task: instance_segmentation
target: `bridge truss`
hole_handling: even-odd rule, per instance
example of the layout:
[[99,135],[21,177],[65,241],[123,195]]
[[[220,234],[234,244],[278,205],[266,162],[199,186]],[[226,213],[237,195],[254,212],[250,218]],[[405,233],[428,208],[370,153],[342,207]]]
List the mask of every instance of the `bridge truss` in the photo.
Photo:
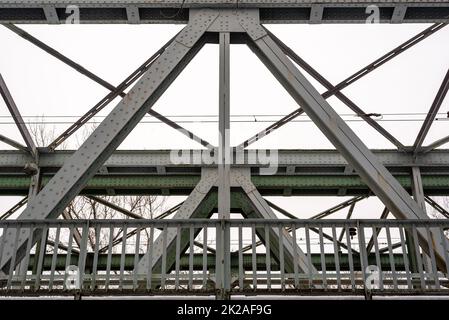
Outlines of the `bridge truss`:
[[[426,202],[448,219],[449,213],[429,196],[447,195],[449,190],[449,150],[434,150],[449,141],[449,136],[423,147],[423,142],[449,89],[449,69],[413,145],[405,146],[341,91],[446,26],[449,15],[449,3],[445,1],[376,1],[382,23],[432,22],[429,27],[339,83],[332,84],[265,27],[263,23],[359,23],[365,21],[368,1],[204,1],[53,1],[22,0],[1,2],[0,21],[7,28],[109,90],[108,94],[45,148],[36,147],[4,79],[0,78],[1,94],[24,140],[24,144],[0,134],[0,140],[17,149],[0,151],[0,194],[26,196],[0,218],[0,293],[5,295],[52,294],[213,294],[226,299],[232,294],[358,294],[448,294],[449,265],[448,220],[430,220],[426,212]],[[179,33],[118,85],[111,84],[18,27],[16,23],[65,23],[67,5],[78,5],[80,23],[186,23]],[[237,146],[230,146],[225,134],[230,128],[230,101],[229,52],[231,44],[245,44],[258,57],[298,104],[297,109]],[[207,42],[219,46],[219,146],[214,146],[152,109],[157,100]],[[267,165],[252,157],[247,147],[304,113],[334,145],[336,150],[280,150],[277,169],[267,176]],[[188,163],[177,164],[170,161],[170,151],[115,151],[120,144],[147,113],[203,145],[202,151],[190,150]],[[187,199],[155,220],[147,220],[100,197],[106,194],[124,195],[139,194],[186,195]],[[349,195],[353,198],[303,221],[263,197],[270,195],[296,196],[307,195]],[[326,100],[335,96],[394,145],[396,150],[369,150]],[[127,220],[65,220],[57,219],[76,196],[88,197],[131,218]],[[56,148],[118,96],[121,100],[78,150],[62,151]],[[350,220],[355,204],[371,196],[378,197],[386,207],[378,220]],[[78,287],[68,289],[66,268],[73,265],[78,267]],[[88,248],[88,236],[97,238],[109,234],[107,246]],[[374,289],[367,284],[372,264],[376,266],[380,281]],[[297,67],[305,71],[328,90],[320,94]],[[345,220],[321,220],[344,208],[350,209]],[[198,155],[208,152],[213,164],[198,163]],[[245,219],[231,219],[231,213],[239,213]],[[377,239],[385,232],[385,248]],[[7,219],[25,205],[16,219]],[[146,243],[139,242],[144,231],[148,236]],[[276,219],[276,211],[290,219]],[[120,228],[121,238],[111,237]],[[386,220],[389,213],[398,220]],[[209,219],[216,212],[218,219]],[[351,242],[357,236],[357,245]]]

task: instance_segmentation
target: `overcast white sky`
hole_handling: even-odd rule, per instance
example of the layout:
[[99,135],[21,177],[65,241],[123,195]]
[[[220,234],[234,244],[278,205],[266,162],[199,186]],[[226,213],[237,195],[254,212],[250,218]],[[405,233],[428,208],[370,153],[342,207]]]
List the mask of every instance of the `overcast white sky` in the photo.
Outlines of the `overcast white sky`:
[[[406,145],[412,144],[449,66],[449,28],[444,28],[438,32],[343,91],[366,112],[384,113],[383,120],[406,119],[422,119],[419,121],[384,121],[380,123]],[[107,93],[106,89],[88,79],[5,28],[1,26],[0,70],[23,116],[29,121],[35,121],[37,116],[73,116],[73,118],[44,118],[61,124],[47,124],[48,130],[59,134],[69,125],[60,122],[72,122],[89,109]],[[167,25],[77,25],[39,26],[23,25],[24,29],[114,85],[118,84],[178,31],[183,26]],[[268,25],[268,28],[334,84],[338,82],[427,27],[423,24],[403,24],[396,25]],[[252,123],[231,123],[231,144],[237,144],[270,124],[259,122],[263,119],[276,120],[298,107],[260,61],[244,45],[233,45],[231,49],[231,115],[250,115],[246,120],[260,120]],[[207,45],[177,79],[156,104],[154,109],[165,115],[218,115],[218,45]],[[301,117],[302,122],[291,123],[253,145],[254,148],[333,148],[330,143],[306,117]],[[141,123],[121,145],[120,149],[152,149],[197,148],[196,144],[164,124]],[[276,198],[275,201],[303,219],[345,198],[327,198],[320,201],[313,197]],[[349,122],[352,128],[370,148],[393,148],[391,144],[370,127],[361,122]],[[216,145],[218,136],[218,123],[186,123],[182,125]],[[4,103],[0,101],[0,133],[22,142],[20,135],[14,126]],[[356,212],[358,217],[379,216],[382,206],[373,198],[361,204]],[[433,125],[424,144],[449,134],[448,122],[441,120]],[[0,212],[6,210],[20,198],[14,197],[0,197]],[[329,102],[341,114],[353,114],[334,97]],[[444,113],[449,112],[449,98],[445,99],[440,111]],[[391,116],[392,113],[423,113],[417,116],[403,115]],[[106,115],[115,105],[116,101],[99,114]],[[253,117],[253,115],[280,115],[270,118]],[[73,147],[78,139],[72,138],[68,145]],[[0,149],[10,148],[0,142]],[[357,120],[352,115],[344,119]],[[317,84],[320,93],[325,90]]]

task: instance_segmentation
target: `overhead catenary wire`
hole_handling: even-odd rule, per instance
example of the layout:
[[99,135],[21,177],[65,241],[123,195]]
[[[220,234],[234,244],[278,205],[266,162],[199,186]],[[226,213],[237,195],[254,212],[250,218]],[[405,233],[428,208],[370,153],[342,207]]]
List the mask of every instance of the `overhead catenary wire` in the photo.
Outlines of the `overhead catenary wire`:
[[[82,115],[47,115],[22,115],[23,118],[77,118]],[[379,116],[412,116],[427,115],[427,112],[398,112],[394,113],[380,113]],[[173,115],[164,115],[167,117],[173,118],[180,117],[178,118],[191,117],[219,117],[215,114],[179,114],[175,114]],[[235,114],[230,117],[280,117],[285,116],[285,114]],[[339,113],[340,116],[358,116],[357,114],[353,113]],[[448,112],[440,112],[436,115],[446,116],[449,117]],[[96,115],[95,118],[105,118],[107,115]],[[0,115],[0,118],[10,118],[10,115]],[[308,117],[304,114],[298,117]],[[150,115],[146,115],[146,117],[151,117]]]
[[[71,124],[74,122],[68,121],[26,121],[25,124],[30,125],[56,125]],[[214,124],[218,123],[218,120],[179,120],[175,123],[184,124]],[[254,120],[231,120],[230,123],[272,123],[277,120],[252,119]],[[420,123],[426,119],[423,118],[421,119],[379,119],[375,121],[382,122],[418,122]],[[309,119],[298,119],[292,120],[288,123],[312,123],[313,121]],[[144,120],[139,122],[139,124],[159,124],[163,122],[156,120]],[[16,123],[12,121],[0,121],[0,125],[16,125]],[[366,122],[362,119],[346,119],[345,122]],[[97,125],[101,123],[102,121],[92,120],[86,123]],[[449,120],[449,118],[438,118],[434,120],[436,121],[444,122]]]
[[[411,112],[406,113],[373,113],[367,114],[376,121],[381,122],[423,122],[427,113]],[[65,119],[78,119],[79,115],[24,115],[25,123],[29,125],[53,125],[72,124],[73,122]],[[236,114],[231,116],[230,123],[271,123],[277,120],[276,118],[284,116],[281,114]],[[206,114],[188,114],[184,115],[166,115],[165,117],[174,119],[176,123],[185,123],[199,124],[218,123],[218,115]],[[350,122],[365,122],[365,120],[355,113],[341,113],[340,117],[346,117],[345,121]],[[0,115],[0,125],[14,125],[10,115]],[[140,123],[147,124],[157,124],[161,122],[150,115],[146,115]],[[295,119],[290,121],[291,123],[306,122],[313,122],[304,114]],[[99,124],[107,116],[101,115],[96,115],[88,123],[93,124]],[[444,112],[440,112],[434,121],[448,121],[449,117],[448,113]]]

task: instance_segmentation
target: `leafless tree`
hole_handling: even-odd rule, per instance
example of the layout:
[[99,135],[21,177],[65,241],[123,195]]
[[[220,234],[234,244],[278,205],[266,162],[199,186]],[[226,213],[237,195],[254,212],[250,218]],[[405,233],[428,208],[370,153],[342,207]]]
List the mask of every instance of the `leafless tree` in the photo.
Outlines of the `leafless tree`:
[[[85,196],[78,196],[67,206],[62,215],[64,219],[128,219],[131,218]],[[110,203],[128,210],[143,218],[156,218],[158,214],[163,212],[165,205],[165,197],[146,195],[140,195],[136,196],[102,196],[101,198]],[[30,126],[30,131],[35,141],[37,146],[42,147],[46,146],[54,140],[55,136],[55,128],[49,128],[42,119],[41,121],[34,121]],[[100,234],[98,244],[95,240],[95,230],[89,230],[88,235],[88,249],[94,250],[97,246],[99,249],[105,248],[111,239],[117,240],[124,236],[122,228],[115,228],[112,235],[109,234],[109,230],[103,230]],[[82,143],[94,130],[96,126],[92,125],[84,128],[81,134],[75,136],[74,148],[79,147]],[[79,245],[81,234],[81,230],[74,230],[74,240]],[[147,243],[149,236],[148,232],[144,230],[141,236],[141,243]],[[70,144],[66,141],[58,148],[63,149],[68,149]],[[112,250],[116,251],[120,246]],[[129,242],[133,241],[131,236]],[[55,236],[50,233],[50,237]],[[129,233],[133,230],[128,230]]]

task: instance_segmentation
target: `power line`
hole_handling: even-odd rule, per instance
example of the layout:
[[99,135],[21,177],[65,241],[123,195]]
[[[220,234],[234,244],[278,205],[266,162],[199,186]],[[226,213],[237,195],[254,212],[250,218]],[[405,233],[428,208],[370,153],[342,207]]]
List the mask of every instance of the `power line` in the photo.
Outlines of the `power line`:
[[[196,117],[201,118],[219,117],[215,114],[191,114],[181,115],[177,114],[175,115],[165,115],[165,117],[176,118],[192,118]],[[82,115],[49,115],[22,115],[23,118],[78,118]],[[286,114],[234,114],[236,115],[231,115],[231,117],[282,117]],[[414,116],[427,115],[427,112],[418,112],[414,113],[408,112],[401,113],[383,113],[379,116]],[[358,117],[359,115],[352,113],[339,113],[339,116],[351,116]],[[436,115],[444,116],[448,116],[448,112],[441,112]],[[97,115],[93,118],[105,118],[107,115]],[[10,118],[10,115],[0,115],[0,118]],[[308,117],[304,114],[297,117]],[[144,117],[151,117],[153,116],[147,115]]]
[[[74,122],[66,121],[28,121],[24,124],[33,125],[46,125],[44,124],[56,125],[71,124]],[[176,122],[186,124],[187,123],[196,124],[205,124],[218,123],[218,120],[180,120]],[[421,122],[426,119],[379,119],[378,122]],[[275,120],[231,120],[230,123],[271,123],[275,122]],[[309,119],[304,119],[300,120],[291,120],[290,123],[312,123],[313,121]],[[141,124],[159,124],[163,122],[156,121],[144,121],[138,122]],[[346,122],[365,122],[365,120],[361,119],[347,119]],[[17,125],[12,121],[10,122],[0,122],[0,125]],[[442,122],[445,121],[449,121],[449,118],[440,118],[434,120]],[[86,123],[93,124],[100,124],[102,121],[90,121]]]

